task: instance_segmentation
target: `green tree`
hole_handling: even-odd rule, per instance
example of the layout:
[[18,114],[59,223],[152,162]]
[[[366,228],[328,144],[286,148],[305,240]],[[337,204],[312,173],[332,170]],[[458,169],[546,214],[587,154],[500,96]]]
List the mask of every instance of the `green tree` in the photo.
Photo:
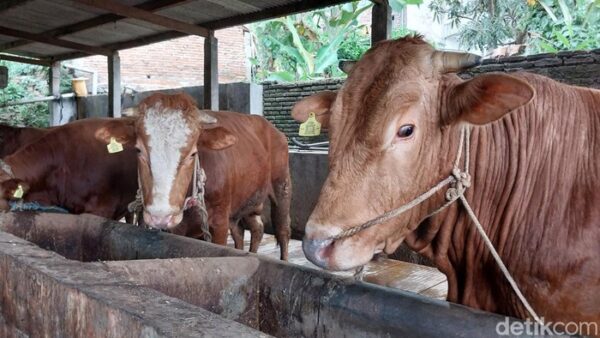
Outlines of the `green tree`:
[[[253,65],[253,79],[258,81],[267,80],[290,81],[307,80],[339,76],[343,75],[337,67],[339,59],[358,59],[370,45],[370,38],[368,32],[368,28],[358,22],[358,16],[372,7],[371,1],[362,0],[315,11],[257,23],[250,26],[256,48],[256,56],[251,61]],[[401,9],[407,5],[422,3],[422,0],[391,0],[390,5],[395,9]]]
[[[8,85],[5,89],[0,89],[0,105],[10,102],[35,97],[48,95],[49,88],[48,83],[48,68],[37,66],[4,61],[0,61],[0,65],[6,66],[9,71],[9,80]],[[41,102],[31,104],[11,106],[0,108],[0,123],[21,126],[47,127],[49,123],[49,111],[47,102]]]
[[454,27],[458,27],[458,35],[460,44],[467,48],[477,48],[483,51],[490,50],[502,45],[511,44],[526,44],[528,53],[547,52],[563,50],[591,49],[600,47],[600,13],[600,0],[469,0],[465,1],[453,0],[433,0],[429,6],[438,21],[445,17],[449,19]]

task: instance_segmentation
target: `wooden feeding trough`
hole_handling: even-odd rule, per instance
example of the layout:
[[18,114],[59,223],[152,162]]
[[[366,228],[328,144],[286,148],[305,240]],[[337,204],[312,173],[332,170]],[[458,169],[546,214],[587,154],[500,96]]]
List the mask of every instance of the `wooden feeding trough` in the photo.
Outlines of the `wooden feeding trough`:
[[146,337],[249,336],[312,337],[358,337],[427,336],[467,337],[496,335],[496,326],[504,317],[394,289],[381,287],[213,244],[160,232],[147,230],[89,215],[75,215],[31,213],[0,213],[0,332],[1,337],[25,336]]

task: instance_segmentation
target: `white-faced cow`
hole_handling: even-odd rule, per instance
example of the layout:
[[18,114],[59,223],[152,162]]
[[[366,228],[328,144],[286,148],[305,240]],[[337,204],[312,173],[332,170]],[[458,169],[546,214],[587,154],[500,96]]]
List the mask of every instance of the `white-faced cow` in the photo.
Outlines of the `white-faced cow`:
[[149,226],[192,237],[202,237],[203,233],[197,219],[188,213],[184,216],[187,198],[193,189],[191,183],[197,159],[206,172],[205,200],[210,228],[215,243],[225,245],[230,228],[237,248],[243,247],[243,235],[240,220],[248,224],[252,233],[251,251],[257,251],[263,227],[260,217],[265,201],[272,200],[272,221],[281,251],[281,258],[286,260],[290,229],[289,213],[291,188],[289,173],[287,143],[284,135],[278,131],[262,117],[229,112],[211,112],[199,111],[193,99],[185,94],[168,95],[157,93],[140,102],[135,124],[133,128],[119,124],[108,126],[95,135],[108,144],[112,138],[127,148],[136,147],[138,154],[139,181],[141,185],[144,205],[143,220]]
[[400,216],[347,237],[334,240],[337,235],[411,201],[450,175],[459,147],[460,129],[471,128],[469,165],[473,183],[465,195],[508,269],[535,310],[548,321],[600,322],[600,91],[561,84],[541,76],[524,73],[479,75],[465,82],[454,73],[477,62],[477,56],[436,51],[419,37],[408,38],[378,43],[353,66],[343,87],[336,93],[326,93],[306,98],[294,107],[293,116],[303,122],[311,110],[330,131],[329,173],[317,204],[308,221],[303,245],[306,256],[317,265],[329,269],[348,269],[366,264],[378,250],[391,253],[404,241],[413,249],[430,258],[449,279],[448,300],[481,309],[524,318],[527,314],[483,243],[462,204],[456,202],[438,214],[426,217],[446,202],[443,190]]

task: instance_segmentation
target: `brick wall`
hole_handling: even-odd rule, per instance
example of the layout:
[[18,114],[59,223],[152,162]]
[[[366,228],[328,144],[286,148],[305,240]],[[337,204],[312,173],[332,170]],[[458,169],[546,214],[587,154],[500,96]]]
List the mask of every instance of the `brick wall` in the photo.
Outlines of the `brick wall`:
[[[484,60],[482,65],[462,74],[461,77],[468,78],[486,72],[502,72],[527,71],[536,73],[553,78],[559,81],[570,84],[589,87],[600,88],[600,49],[589,52],[564,52],[526,56],[517,56],[499,59]],[[271,82],[263,84],[263,94],[264,116],[290,137],[297,137],[299,124],[292,120],[290,115],[293,104],[302,98],[323,90],[338,90],[345,79],[332,79],[314,82],[305,82],[289,84],[282,84]],[[307,142],[315,142],[326,140],[326,134],[319,137],[306,139]]]
[[[120,50],[122,85],[140,91],[163,89],[203,85],[203,75],[204,39],[196,36],[189,36],[146,46],[124,50]],[[244,30],[243,26],[239,26],[217,31],[215,34],[219,43],[218,61],[219,65],[219,83],[226,83],[248,81],[246,77],[246,55],[244,39]],[[92,56],[69,61],[72,65],[98,71],[99,78],[99,86],[101,90],[107,87],[107,59],[103,56]]]

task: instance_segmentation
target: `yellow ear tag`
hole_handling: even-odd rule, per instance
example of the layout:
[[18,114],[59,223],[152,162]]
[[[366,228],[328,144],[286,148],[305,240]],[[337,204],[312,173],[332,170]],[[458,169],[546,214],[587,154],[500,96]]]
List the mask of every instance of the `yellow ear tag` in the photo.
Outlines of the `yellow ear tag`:
[[117,153],[123,151],[123,145],[117,141],[116,140],[113,136],[112,138],[111,136],[109,144],[107,146],[108,152],[112,154],[113,153]]
[[308,119],[300,125],[299,134],[301,136],[316,136],[320,135],[321,125],[316,119],[315,114],[314,112],[310,112],[309,115]]
[[19,184],[13,194],[13,197],[17,199],[21,199],[23,197],[24,193],[24,192],[23,188],[21,184]]

